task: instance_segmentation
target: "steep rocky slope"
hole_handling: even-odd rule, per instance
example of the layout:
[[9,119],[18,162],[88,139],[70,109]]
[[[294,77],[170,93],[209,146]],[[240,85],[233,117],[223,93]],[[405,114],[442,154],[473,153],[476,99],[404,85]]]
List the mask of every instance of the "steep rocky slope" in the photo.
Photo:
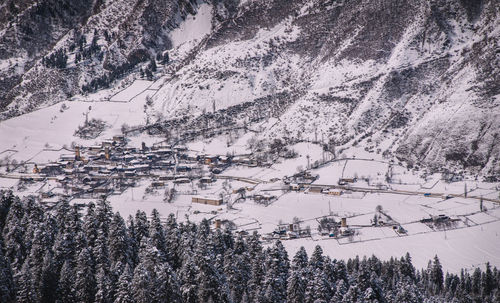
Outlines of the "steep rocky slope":
[[[237,16],[206,39],[203,51],[187,65],[180,69],[155,98],[162,114],[177,116],[187,108],[209,111],[214,107],[226,107],[250,101],[268,100],[269,108],[264,115],[277,118],[264,129],[262,138],[284,138],[289,141],[304,140],[329,141],[337,145],[359,145],[372,152],[382,153],[389,158],[395,156],[413,166],[423,164],[435,171],[449,169],[455,172],[465,170],[491,178],[498,178],[499,168],[500,101],[499,97],[500,71],[498,46],[499,24],[498,1],[400,1],[396,2],[378,1],[274,1],[270,2],[252,1],[242,5]],[[272,101],[287,98],[277,108]]]
[[[84,92],[88,93],[112,85],[129,72],[151,71],[150,77],[163,77],[163,82],[148,111],[159,120],[170,119],[185,115],[195,116],[214,111],[223,112],[227,109],[245,112],[248,122],[267,120],[259,135],[261,139],[282,138],[286,141],[311,140],[342,146],[360,146],[370,151],[401,160],[412,166],[424,166],[433,170],[467,171],[489,179],[499,178],[500,172],[498,139],[500,132],[500,55],[498,43],[500,31],[499,2],[495,0],[475,1],[471,0],[435,1],[413,0],[393,1],[371,0],[335,1],[303,0],[282,0],[212,1],[207,4],[184,1],[95,1],[81,7],[70,7],[62,13],[53,12],[51,39],[45,44],[34,41],[23,46],[20,40],[22,29],[18,20],[39,20],[19,13],[12,17],[5,13],[8,3],[2,7],[1,20],[11,20],[3,28],[3,45],[13,45],[1,54],[4,116],[13,115]],[[196,14],[199,5],[211,5],[211,31],[196,43],[175,43],[172,32],[187,14]],[[51,68],[42,59],[62,48],[72,49],[74,43],[76,51],[68,52],[67,68]],[[34,5],[28,1],[17,5],[22,12],[34,11]],[[167,49],[172,59],[167,65],[161,55]],[[75,64],[78,48],[87,56]],[[73,22],[65,23],[65,14],[74,13]],[[160,68],[156,72],[150,68],[155,57]],[[82,34],[86,37],[86,44],[80,48]],[[8,58],[13,63],[7,68],[5,63]]]
[[81,93],[90,93],[114,84],[114,79],[119,79],[131,72],[138,71],[137,67],[140,63],[152,61],[172,46],[167,33],[177,27],[187,15],[196,13],[197,2],[193,0],[166,1],[152,0],[117,0],[113,1],[95,0],[74,1],[64,0],[9,0],[0,6],[0,107],[4,118],[24,113],[44,105],[53,103]]

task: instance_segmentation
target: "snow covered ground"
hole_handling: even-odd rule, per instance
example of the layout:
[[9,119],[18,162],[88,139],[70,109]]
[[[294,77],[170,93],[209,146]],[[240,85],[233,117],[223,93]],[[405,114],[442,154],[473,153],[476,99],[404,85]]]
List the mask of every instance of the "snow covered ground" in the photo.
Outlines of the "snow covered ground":
[[110,98],[110,101],[123,102],[129,102],[135,97],[139,95],[151,86],[153,82],[152,81],[140,80],[135,80],[132,84],[123,90],[116,94]]
[[325,253],[333,258],[342,259],[347,259],[357,255],[361,256],[373,254],[387,261],[391,256],[399,258],[407,252],[411,255],[413,263],[416,268],[427,268],[427,262],[436,255],[440,257],[444,270],[457,273],[463,268],[470,269],[482,266],[488,261],[498,267],[500,263],[500,222],[496,221],[489,224],[482,225],[469,228],[428,233],[424,233],[412,236],[400,237],[389,237],[384,239],[340,245],[336,240],[313,241],[305,239],[284,242],[285,247],[292,252],[297,250],[300,246],[304,246],[310,255],[316,245],[321,245]]
[[[309,226],[314,235],[310,238],[287,240],[283,242],[292,255],[302,245],[311,253],[315,245],[321,245],[326,253],[333,258],[346,258],[373,254],[382,259],[401,256],[409,251],[417,268],[426,267],[428,260],[437,255],[441,258],[444,268],[449,271],[456,272],[463,268],[471,268],[479,266],[488,261],[497,266],[500,266],[500,207],[485,202],[488,212],[479,212],[479,201],[462,198],[455,198],[444,201],[438,198],[432,198],[391,194],[369,194],[351,197],[347,195],[338,197],[319,194],[309,194],[293,192],[287,193],[279,189],[279,184],[267,186],[278,189],[267,193],[280,197],[267,207],[248,200],[234,204],[233,209],[228,210],[226,205],[214,206],[191,203],[191,195],[181,195],[171,204],[163,202],[163,194],[143,197],[147,182],[136,188],[130,189],[120,196],[111,196],[110,200],[114,210],[125,216],[132,215],[139,209],[150,213],[155,207],[163,217],[173,212],[181,222],[187,219],[200,222],[201,218],[231,220],[242,230],[257,230],[261,233],[268,233],[273,231],[279,223],[289,223],[295,218],[299,218],[302,227]],[[331,239],[317,235],[318,218],[332,214],[338,221],[342,217],[348,217],[348,223],[356,229],[356,235],[352,238]],[[445,214],[460,219],[470,225],[459,224],[456,229],[435,230],[418,221],[438,214]],[[399,235],[390,227],[374,227],[370,226],[377,205],[381,205],[384,211],[408,231],[407,235]],[[220,192],[221,180],[198,193],[216,195]],[[355,227],[362,224],[369,227]],[[258,185],[254,191],[260,190]]]
[[[297,218],[303,227],[309,226],[313,237],[283,241],[292,255],[299,246],[305,246],[310,252],[318,243],[333,258],[347,258],[357,255],[375,255],[384,259],[410,252],[417,267],[424,267],[435,254],[439,255],[446,270],[457,271],[463,267],[470,268],[488,261],[500,267],[500,209],[498,205],[485,201],[486,212],[479,212],[479,199],[459,197],[444,200],[440,197],[424,197],[423,193],[463,194],[466,185],[469,196],[498,199],[498,185],[471,180],[449,183],[443,182],[437,174],[424,179],[403,167],[392,165],[394,183],[386,184],[385,177],[389,170],[390,164],[374,160],[365,153],[353,154],[356,158],[339,159],[311,172],[320,176],[314,183],[335,185],[340,177],[357,177],[361,180],[352,185],[369,187],[368,182],[361,179],[368,178],[371,184],[378,181],[393,189],[420,192],[416,195],[354,192],[340,196],[284,191],[282,182],[269,180],[293,175],[299,167],[305,168],[309,163],[323,158],[322,147],[311,143],[300,143],[290,147],[299,153],[296,159],[281,159],[270,167],[256,167],[234,166],[224,171],[223,176],[245,177],[267,182],[256,185],[234,180],[229,182],[232,190],[246,186],[254,189],[246,194],[273,194],[278,198],[267,206],[257,204],[250,199],[233,204],[233,209],[227,209],[227,205],[217,206],[202,205],[191,202],[191,192],[195,189],[197,194],[218,196],[222,191],[223,179],[201,190],[194,184],[177,186],[179,194],[173,203],[164,203],[163,198],[164,188],[152,194],[144,193],[152,180],[143,179],[137,187],[128,189],[120,195],[113,195],[108,198],[114,209],[124,216],[133,215],[138,209],[150,213],[155,207],[163,217],[173,212],[180,221],[188,219],[200,222],[201,218],[232,220],[240,230],[257,230],[263,234],[271,232],[281,223],[288,223]],[[141,94],[128,103],[114,102],[66,102],[67,107],[53,106],[0,123],[0,150],[1,158],[32,163],[44,163],[55,160],[62,154],[72,153],[70,149],[63,149],[73,143],[90,145],[119,133],[123,124],[138,125],[145,123],[147,116],[144,112],[145,96]],[[248,153],[247,135],[243,135],[228,147],[224,136],[188,143],[189,150],[210,154]],[[351,238],[331,239],[317,234],[318,218],[332,214],[336,221],[345,216],[357,233]],[[90,118],[103,119],[109,126],[97,139],[85,140],[73,137],[74,130],[84,121],[86,112]],[[379,204],[383,211],[408,231],[408,235],[401,236],[395,233],[391,227],[371,227],[371,221]],[[36,194],[45,190],[57,190],[57,182],[51,181],[45,184],[36,184],[21,191],[17,191],[18,181],[14,179],[0,178],[0,188],[12,188],[21,195]],[[453,229],[435,230],[418,221],[442,214],[461,220]],[[139,146],[142,141],[151,143],[161,139],[142,135],[131,138],[130,145]],[[83,203],[89,200],[76,200],[71,203]],[[170,182],[166,188],[174,186]]]
[[190,50],[194,46],[203,38],[211,32],[212,26],[211,22],[212,18],[212,6],[206,3],[202,3],[199,7],[196,15],[188,15],[186,19],[181,23],[179,27],[170,32],[170,37],[172,41],[173,47],[177,49],[179,53],[184,53]]
[[[149,195],[145,192],[152,180],[144,179],[136,186],[120,194],[108,197],[114,209],[124,216],[133,215],[138,209],[150,213],[155,207],[163,217],[173,212],[178,219],[199,221],[203,218],[232,220],[240,230],[257,230],[262,234],[272,232],[279,223],[290,223],[297,217],[303,227],[310,226],[312,237],[283,241],[292,255],[299,246],[304,246],[310,251],[319,243],[331,257],[340,258],[374,254],[384,259],[410,252],[417,267],[424,267],[435,254],[439,255],[446,270],[457,271],[463,267],[470,268],[488,261],[500,267],[500,207],[485,200],[486,212],[479,212],[479,196],[489,199],[499,199],[499,184],[485,183],[470,179],[452,183],[443,182],[441,175],[422,176],[416,171],[412,171],[383,159],[380,154],[370,153],[361,148],[352,148],[342,151],[341,157],[311,172],[320,177],[313,183],[335,185],[339,179],[357,177],[359,181],[352,185],[370,189],[382,185],[389,189],[413,193],[398,193],[354,192],[340,196],[284,191],[281,179],[309,166],[324,157],[323,147],[318,144],[303,142],[288,146],[299,154],[295,159],[280,159],[268,167],[233,166],[223,172],[224,176],[251,178],[261,183],[257,185],[234,180],[229,181],[232,190],[248,186],[247,197],[256,194],[268,194],[278,197],[267,206],[257,204],[250,199],[236,203],[229,210],[226,205],[218,206],[201,205],[191,202],[193,190],[198,194],[218,196],[222,193],[223,179],[201,190],[194,184],[176,186],[179,194],[173,203],[164,203],[163,189]],[[90,96],[84,101],[68,101],[8,120],[0,122],[0,160],[25,162],[29,165],[57,160],[61,154],[71,153],[71,143],[89,146],[120,133],[122,128],[144,125],[153,119],[147,100],[161,89],[160,98],[153,98],[152,107],[170,106],[167,91],[176,87],[163,87],[164,78],[154,81],[136,80],[106,101],[87,101],[102,100],[101,96]],[[254,135],[249,132],[231,140],[224,135],[187,143],[187,147],[194,152],[223,155],[228,153],[238,155],[251,153],[247,143]],[[357,233],[351,238],[331,239],[317,234],[318,218],[331,214],[337,221],[344,216]],[[94,139],[87,140],[74,137],[74,131],[85,121],[86,117],[105,120],[106,129]],[[0,189],[12,188],[21,195],[38,194],[42,191],[59,190],[55,181],[32,185],[19,191],[17,179],[0,178]],[[391,226],[371,227],[371,221],[378,205],[397,223],[408,231],[407,235],[397,235]],[[452,229],[433,229],[419,220],[443,214],[460,220]],[[143,141],[149,145],[163,139],[143,134],[129,137],[129,145],[138,147]],[[439,196],[424,197],[424,193],[462,195],[465,187],[472,198],[456,197],[446,200]],[[202,28],[206,25],[201,13],[191,22],[200,22],[199,31],[190,37],[196,40],[204,36]],[[177,47],[189,41],[176,37]],[[78,199],[71,203],[84,203],[89,201]],[[5,173],[5,167],[0,167],[0,173]],[[166,188],[174,186],[170,182]],[[386,183],[389,176],[392,182]]]
[[[121,134],[122,125],[134,126],[146,123],[147,117],[144,111],[144,107],[148,90],[144,90],[151,83],[147,81],[135,81],[131,86],[134,90],[126,89],[116,95],[116,100],[131,101],[127,103],[99,101],[92,102],[78,101],[70,101],[50,106],[22,116],[0,122],[0,153],[10,150],[13,154],[9,155],[10,160],[25,161],[32,161],[36,160],[44,162],[57,160],[60,154],[68,153],[63,147],[70,147],[71,143],[90,145],[117,134]],[[86,140],[73,136],[76,129],[85,122],[87,114],[89,119],[101,119],[106,122],[106,129],[95,139]],[[143,139],[148,143],[148,138]],[[50,153],[46,150],[55,151]]]

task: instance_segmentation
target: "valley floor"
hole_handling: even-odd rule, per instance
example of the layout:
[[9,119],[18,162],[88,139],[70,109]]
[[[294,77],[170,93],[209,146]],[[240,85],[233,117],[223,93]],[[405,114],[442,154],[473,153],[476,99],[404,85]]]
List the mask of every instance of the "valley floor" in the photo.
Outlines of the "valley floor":
[[[428,261],[438,254],[445,270],[456,272],[463,268],[474,268],[488,262],[500,267],[500,219],[499,184],[479,182],[471,178],[451,183],[444,182],[439,174],[425,176],[383,159],[379,155],[352,148],[346,150],[340,158],[329,157],[326,164],[310,171],[316,178],[313,183],[295,191],[285,181],[314,162],[326,158],[322,148],[316,144],[305,142],[291,146],[299,155],[293,159],[279,159],[267,167],[253,167],[246,165],[231,166],[217,177],[217,181],[204,187],[198,187],[193,183],[175,185],[172,181],[166,182],[166,188],[175,188],[178,194],[172,203],[164,202],[163,190],[148,190],[154,178],[141,178],[136,185],[108,198],[115,211],[126,217],[141,209],[150,214],[155,207],[163,217],[173,212],[180,221],[186,220],[199,221],[205,218],[231,224],[240,232],[257,231],[270,241],[280,236],[275,232],[279,227],[295,223],[308,232],[306,237],[281,236],[291,255],[302,245],[311,253],[315,245],[320,245],[330,257],[346,259],[355,255],[375,255],[382,259],[401,256],[409,251],[417,268],[425,268]],[[2,163],[0,170],[0,188],[13,190],[20,195],[41,195],[58,187],[57,181],[45,180],[23,189],[18,189],[19,181],[16,177],[22,174],[19,167],[24,166],[31,170],[34,164],[46,164],[57,160],[61,155],[74,152],[70,145],[91,146],[120,133],[124,124],[131,126],[145,124],[148,118],[143,108],[148,95],[154,92],[154,84],[145,81],[136,83],[134,89],[122,91],[106,102],[71,101],[49,107],[23,116],[0,122],[0,156]],[[221,155],[250,153],[246,145],[251,135],[243,133],[229,143],[225,135],[187,143],[187,147],[191,153]],[[74,131],[85,121],[86,117],[101,119],[107,123],[106,129],[94,139],[86,140],[74,136]],[[329,218],[339,222],[344,218],[352,233],[348,236],[334,236],[318,232],[321,218]],[[230,203],[219,206],[204,205],[192,202],[193,195],[220,196],[230,196]],[[128,137],[128,146],[140,147],[142,141],[149,145],[164,139],[143,134]],[[313,187],[324,187],[341,191],[339,196],[312,192]],[[342,178],[356,178],[357,182],[339,188],[338,181]],[[245,187],[246,199],[239,199],[232,191]],[[85,199],[79,198],[70,202],[84,205],[95,198]],[[271,198],[264,204],[255,202],[256,195]],[[384,224],[373,224],[375,214]],[[446,224],[438,224],[438,220],[445,217]]]

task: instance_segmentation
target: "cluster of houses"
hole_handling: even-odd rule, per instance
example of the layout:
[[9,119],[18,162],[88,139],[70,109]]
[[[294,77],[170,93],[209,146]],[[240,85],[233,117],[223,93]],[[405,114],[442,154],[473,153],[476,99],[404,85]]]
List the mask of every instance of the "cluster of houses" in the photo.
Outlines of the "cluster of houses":
[[322,224],[320,221],[321,230],[320,234],[323,236],[327,236],[331,238],[337,238],[348,237],[354,235],[354,229],[350,228],[347,224],[347,218],[343,217],[340,222],[327,222],[327,224]]
[[291,239],[310,237],[311,233],[310,228],[301,228],[299,221],[291,224],[286,223],[280,224],[277,227],[273,232],[263,236],[263,240],[267,240],[280,239],[284,240]]
[[326,194],[328,195],[339,196],[345,193],[352,193],[348,184],[357,182],[357,178],[340,178],[338,181],[338,186],[333,185],[329,185],[313,184],[313,182],[317,180],[319,176],[316,174],[312,174],[308,171],[302,171],[290,177],[285,177],[283,181],[290,191],[300,191],[306,193]]
[[[286,240],[291,239],[302,238],[311,236],[311,232],[310,228],[301,228],[300,222],[294,222],[296,223],[284,224],[279,224],[276,229],[271,233],[267,234],[263,239],[265,240],[278,239]],[[320,225],[326,225],[321,228],[319,233],[321,236],[325,236],[337,239],[351,236],[355,234],[355,230],[347,225],[347,218],[343,217],[340,222],[328,222],[334,224],[327,224],[327,225],[320,223]]]
[[301,183],[306,184],[310,184],[317,180],[320,176],[316,174],[313,174],[309,171],[305,170],[307,171],[302,171],[290,177],[284,177],[282,181],[286,184],[296,184]]
[[324,194],[328,195],[339,196],[348,191],[346,191],[341,188],[337,188],[329,186],[320,185],[316,185],[300,183],[290,183],[292,184],[288,184],[288,190],[293,191],[299,191],[303,192],[307,194],[311,193],[312,194]]
[[429,218],[425,218],[420,220],[420,222],[425,224],[432,228],[435,227],[439,227],[443,225],[447,225],[455,223],[459,221],[461,221],[461,219],[456,218],[452,218],[448,216],[443,214],[440,214],[436,216],[432,216]]
[[[175,184],[191,183],[195,179],[204,184],[209,184],[216,181],[216,175],[221,173],[231,165],[255,165],[248,158],[227,156],[201,154],[193,152],[182,146],[172,147],[156,144],[149,147],[144,143],[139,147],[131,147],[127,145],[127,139],[122,135],[116,135],[111,139],[102,141],[101,144],[87,147],[76,146],[72,154],[61,155],[58,161],[42,165],[35,164],[33,168],[33,174],[23,176],[23,180],[56,180],[60,185],[57,190],[52,190],[44,193],[42,198],[54,198],[54,196],[61,196],[65,198],[93,198],[122,192],[126,189],[135,185],[138,179],[147,177],[152,179],[151,187],[156,188],[165,187],[169,181]],[[193,197],[193,202],[217,205],[223,203],[217,199],[209,199],[204,202],[194,201]],[[203,175],[203,166],[207,167],[210,175]]]

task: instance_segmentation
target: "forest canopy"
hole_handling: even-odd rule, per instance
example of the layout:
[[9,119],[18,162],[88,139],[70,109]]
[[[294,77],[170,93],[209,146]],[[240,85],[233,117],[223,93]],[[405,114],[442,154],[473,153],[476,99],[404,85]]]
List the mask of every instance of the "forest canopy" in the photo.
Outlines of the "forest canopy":
[[244,236],[227,229],[215,229],[209,220],[204,220],[198,224],[190,221],[178,222],[173,214],[164,219],[155,209],[149,216],[141,211],[125,219],[118,213],[114,213],[104,198],[81,209],[62,200],[49,210],[31,197],[20,199],[8,191],[1,191],[0,198],[0,302],[259,302],[305,302],[309,303],[332,302],[500,302],[500,272],[487,264],[484,270],[477,268],[472,272],[462,270],[460,274],[444,274],[438,257],[433,258],[426,269],[415,269],[409,254],[382,262],[376,256],[362,257],[354,256],[345,262],[324,254],[319,245],[309,257],[302,247],[293,256],[289,255],[280,241],[264,246],[257,232]]

